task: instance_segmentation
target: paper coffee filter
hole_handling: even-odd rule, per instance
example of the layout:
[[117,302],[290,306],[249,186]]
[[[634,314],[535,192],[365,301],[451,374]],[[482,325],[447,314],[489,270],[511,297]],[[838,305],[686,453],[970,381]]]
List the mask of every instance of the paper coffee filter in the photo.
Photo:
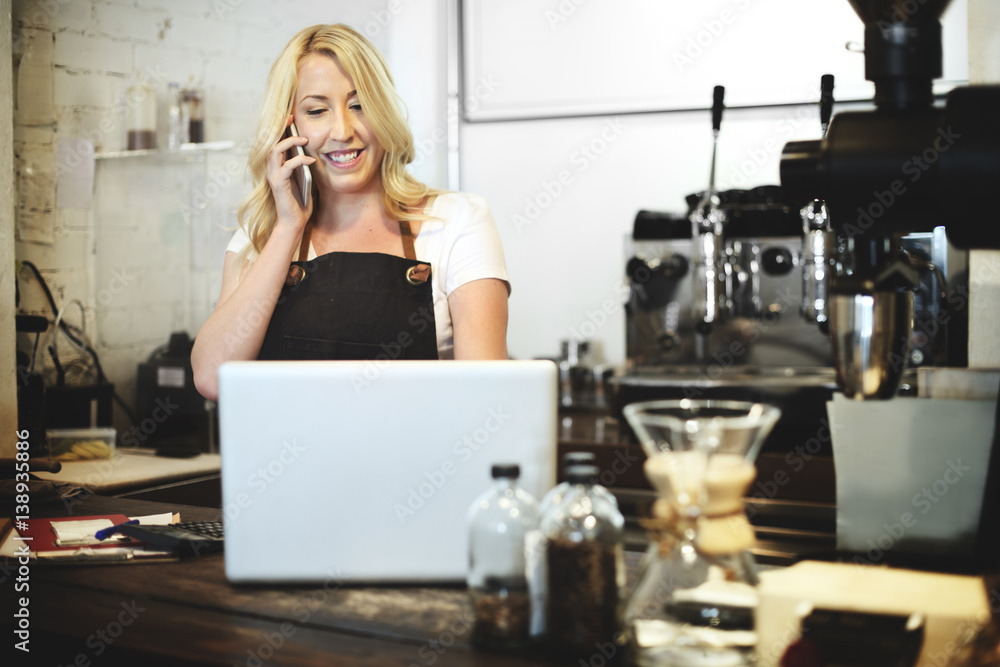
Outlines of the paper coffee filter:
[[709,458],[705,451],[695,450],[676,452],[660,452],[648,458],[643,469],[651,483],[661,496],[678,500],[683,504],[687,502],[699,503],[704,492],[704,481]]

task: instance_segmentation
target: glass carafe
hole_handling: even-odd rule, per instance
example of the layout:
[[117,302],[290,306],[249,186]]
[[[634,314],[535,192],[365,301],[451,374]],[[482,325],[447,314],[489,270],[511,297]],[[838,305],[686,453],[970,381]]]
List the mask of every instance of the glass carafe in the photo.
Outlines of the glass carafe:
[[749,550],[756,538],[743,509],[743,496],[757,475],[753,462],[765,438],[781,414],[776,407],[750,402],[684,399],[630,404],[623,411],[647,455],[645,471],[658,496],[647,524],[651,539],[636,581],[627,598],[624,620],[635,662],[642,666],[681,665],[722,667],[752,665],[755,640],[753,617],[756,600],[756,567]]

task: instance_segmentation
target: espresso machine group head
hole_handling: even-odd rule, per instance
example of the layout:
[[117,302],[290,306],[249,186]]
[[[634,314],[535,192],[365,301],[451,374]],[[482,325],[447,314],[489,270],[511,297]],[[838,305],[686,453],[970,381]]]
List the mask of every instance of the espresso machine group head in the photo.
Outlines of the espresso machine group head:
[[913,319],[913,290],[918,282],[916,262],[903,250],[902,237],[944,225],[949,241],[959,249],[1000,248],[1000,230],[990,192],[1000,181],[1000,132],[996,118],[1000,108],[1000,86],[977,86],[952,89],[943,108],[934,105],[933,82],[942,72],[941,16],[951,0],[848,0],[865,25],[865,75],[875,86],[875,110],[836,113],[822,140],[789,142],[783,149],[780,167],[782,187],[801,201],[825,201],[830,225],[844,251],[838,271],[829,280],[829,330],[839,385],[846,395],[860,399],[893,397],[897,390],[906,362]]

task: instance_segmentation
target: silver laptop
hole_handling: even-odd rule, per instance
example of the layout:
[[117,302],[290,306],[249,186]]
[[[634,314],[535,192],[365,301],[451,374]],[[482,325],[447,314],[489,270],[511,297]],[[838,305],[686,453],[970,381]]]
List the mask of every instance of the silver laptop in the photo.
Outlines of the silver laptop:
[[521,485],[538,499],[555,484],[557,397],[557,368],[549,361],[327,361],[319,362],[230,362],[220,368],[219,406],[226,575],[231,582],[411,582],[464,580],[468,566],[467,515],[473,500],[491,485],[490,467],[495,463],[510,462],[521,464]]

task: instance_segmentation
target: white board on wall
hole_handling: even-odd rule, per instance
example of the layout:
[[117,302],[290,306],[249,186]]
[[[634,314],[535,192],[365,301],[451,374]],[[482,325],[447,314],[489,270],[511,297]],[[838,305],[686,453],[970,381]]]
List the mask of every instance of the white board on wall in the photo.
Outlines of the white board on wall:
[[[865,27],[846,0],[490,0],[463,0],[463,55],[466,120],[499,120],[570,115],[709,108],[714,85],[726,86],[726,107],[805,103],[818,101],[820,76],[834,74],[837,100],[869,100],[874,94],[873,84],[864,80],[864,55],[844,48],[849,41],[862,48]],[[934,84],[939,93],[968,81],[967,14],[966,0],[954,0],[942,19],[944,48],[943,77]]]

